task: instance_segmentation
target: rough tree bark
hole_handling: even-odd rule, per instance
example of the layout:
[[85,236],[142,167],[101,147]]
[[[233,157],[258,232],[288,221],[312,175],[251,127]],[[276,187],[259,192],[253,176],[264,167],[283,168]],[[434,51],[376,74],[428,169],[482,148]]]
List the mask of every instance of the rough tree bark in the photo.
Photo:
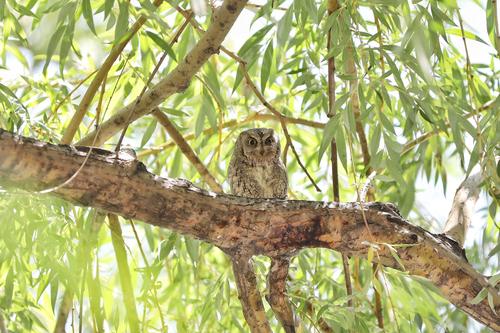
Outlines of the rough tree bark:
[[[197,188],[187,181],[162,178],[148,172],[142,163],[135,160],[121,160],[112,152],[94,149],[84,166],[80,168],[90,148],[55,145],[19,136],[0,130],[0,186],[35,191],[56,187],[52,194],[79,205],[93,207],[179,232],[216,245],[228,254],[249,258],[254,255],[265,255],[271,257],[285,256],[306,247],[321,247],[339,251],[350,256],[366,256],[370,243],[379,245],[377,258],[383,265],[406,271],[410,274],[426,277],[441,290],[442,295],[465,312],[494,330],[500,330],[500,318],[489,306],[486,299],[473,306],[470,301],[485,287],[496,299],[496,312],[500,311],[499,290],[489,285],[486,277],[474,270],[462,255],[462,250],[446,237],[433,234],[411,224],[400,215],[394,205],[374,202],[365,204],[284,200],[260,200],[213,193]],[[403,269],[385,244],[407,244],[396,248]],[[61,187],[56,186],[65,182],[79,169],[79,173],[68,183]]]

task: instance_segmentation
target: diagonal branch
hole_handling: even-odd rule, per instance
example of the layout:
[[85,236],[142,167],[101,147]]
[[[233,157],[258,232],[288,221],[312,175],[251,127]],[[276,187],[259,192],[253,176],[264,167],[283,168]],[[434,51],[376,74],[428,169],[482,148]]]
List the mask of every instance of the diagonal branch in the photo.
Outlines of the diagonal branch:
[[[135,160],[123,160],[116,157],[115,153],[99,149],[94,149],[85,166],[73,180],[51,193],[76,204],[97,208],[129,218],[137,219],[209,242],[229,253],[237,252],[244,257],[249,258],[254,255],[265,255],[271,257],[289,255],[302,248],[319,247],[336,250],[350,256],[366,256],[371,247],[367,241],[381,245],[374,260],[386,266],[401,270],[401,263],[409,274],[425,277],[440,289],[442,296],[473,317],[494,330],[500,330],[500,322],[497,314],[500,309],[499,290],[489,284],[488,279],[473,268],[462,255],[462,250],[452,241],[444,236],[434,234],[411,224],[400,215],[394,205],[374,202],[368,203],[332,203],[309,201],[281,200],[260,200],[213,193],[197,188],[187,181],[162,178],[148,172],[142,163]],[[19,136],[0,130],[0,186],[35,191],[63,183],[79,169],[88,152],[88,148],[51,144]],[[492,295],[496,312],[490,308],[485,298],[475,305],[472,301],[483,288]],[[397,259],[389,247],[382,244],[395,244]],[[365,220],[370,226],[370,237],[365,226]]]
[[[99,87],[107,75],[112,66],[125,47],[132,38],[139,30],[148,18],[142,14],[119,43],[115,45],[107,57],[85,93],[62,138],[61,143],[67,144],[71,143],[77,130],[95,95]],[[158,7],[164,0],[155,0],[153,4]]]
[[155,117],[165,129],[169,135],[185,156],[191,162],[205,182],[209,185],[212,190],[220,193],[224,192],[221,186],[214,177],[205,166],[174,125],[166,115],[157,108],[152,112]]
[[78,142],[82,145],[88,145],[94,141],[94,137],[96,137],[96,145],[100,145],[130,123],[150,112],[167,98],[175,93],[181,92],[188,88],[191,79],[208,59],[212,55],[219,52],[221,44],[248,0],[225,0],[223,4],[214,12],[212,23],[206,32],[178,66],[163,79],[152,88],[146,92],[139,101],[134,101],[119,111],[109,119],[102,124],[99,132],[94,131]]

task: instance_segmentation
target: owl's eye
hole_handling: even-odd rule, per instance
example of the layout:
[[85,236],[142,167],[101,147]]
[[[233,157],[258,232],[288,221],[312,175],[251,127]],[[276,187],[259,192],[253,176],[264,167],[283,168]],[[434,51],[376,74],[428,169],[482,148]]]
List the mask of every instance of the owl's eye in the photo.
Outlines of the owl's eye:
[[248,145],[253,146],[254,146],[258,143],[257,142],[254,138],[250,138],[248,141]]
[[266,145],[270,145],[274,142],[273,141],[272,137],[270,137],[266,139],[265,142]]

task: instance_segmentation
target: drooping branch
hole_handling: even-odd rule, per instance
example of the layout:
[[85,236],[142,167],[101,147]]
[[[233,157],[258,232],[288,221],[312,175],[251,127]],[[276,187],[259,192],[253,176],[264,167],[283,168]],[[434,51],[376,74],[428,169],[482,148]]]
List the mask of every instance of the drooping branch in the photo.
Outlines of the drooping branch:
[[[287,200],[263,200],[244,198],[204,191],[185,181],[158,177],[148,172],[142,163],[135,160],[124,160],[117,158],[115,153],[95,148],[82,169],[69,183],[54,190],[53,194],[79,205],[97,208],[185,234],[213,244],[228,253],[237,253],[249,257],[260,254],[272,257],[291,254],[302,248],[321,247],[336,250],[351,256],[366,256],[370,246],[367,241],[380,245],[375,260],[386,266],[401,269],[400,262],[408,273],[425,277],[438,287],[445,298],[479,321],[495,330],[500,330],[500,319],[484,299],[479,304],[471,304],[471,300],[484,288],[496,298],[500,292],[488,284],[487,278],[473,269],[463,256],[461,250],[446,237],[432,234],[406,221],[392,204],[374,203],[335,203]],[[79,169],[87,154],[89,148],[54,145],[22,137],[0,130],[0,186],[7,188],[17,188],[33,191],[54,187],[66,181]],[[396,246],[399,261],[395,259],[389,248],[383,244],[397,244],[406,246]],[[365,225],[364,217],[370,226],[370,238]],[[500,309],[500,305],[495,303],[497,314]]]
[[165,128],[169,135],[179,148],[186,157],[192,164],[196,169],[204,180],[205,180],[212,190],[220,193],[224,192],[222,188],[215,178],[209,171],[183,137],[181,133],[177,129],[167,116],[158,109],[154,109],[153,114],[155,117],[161,124]]
[[446,236],[457,241],[458,244],[463,247],[468,228],[469,228],[474,212],[474,208],[480,192],[480,185],[483,180],[482,173],[477,173],[466,178],[460,185],[455,194],[452,206],[446,223],[443,232]]
[[146,92],[138,102],[134,101],[115,114],[101,125],[100,129],[91,133],[78,142],[82,145],[90,145],[93,141],[96,146],[100,145],[112,136],[117,133],[131,122],[150,112],[172,94],[183,91],[188,87],[191,79],[199,70],[204,63],[208,60],[210,56],[218,52],[221,44],[247,2],[247,0],[225,0],[223,4],[214,12],[212,24],[198,42],[177,67],[151,89]]

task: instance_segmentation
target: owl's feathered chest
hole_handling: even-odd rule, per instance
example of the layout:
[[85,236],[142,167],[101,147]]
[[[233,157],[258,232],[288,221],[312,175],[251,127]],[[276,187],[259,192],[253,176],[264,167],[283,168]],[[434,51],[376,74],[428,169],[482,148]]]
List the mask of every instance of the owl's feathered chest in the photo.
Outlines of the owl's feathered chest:
[[274,175],[273,170],[272,164],[270,165],[260,165],[247,168],[248,176],[254,180],[259,186],[263,192],[261,195],[265,197],[272,197],[273,193],[272,180]]

